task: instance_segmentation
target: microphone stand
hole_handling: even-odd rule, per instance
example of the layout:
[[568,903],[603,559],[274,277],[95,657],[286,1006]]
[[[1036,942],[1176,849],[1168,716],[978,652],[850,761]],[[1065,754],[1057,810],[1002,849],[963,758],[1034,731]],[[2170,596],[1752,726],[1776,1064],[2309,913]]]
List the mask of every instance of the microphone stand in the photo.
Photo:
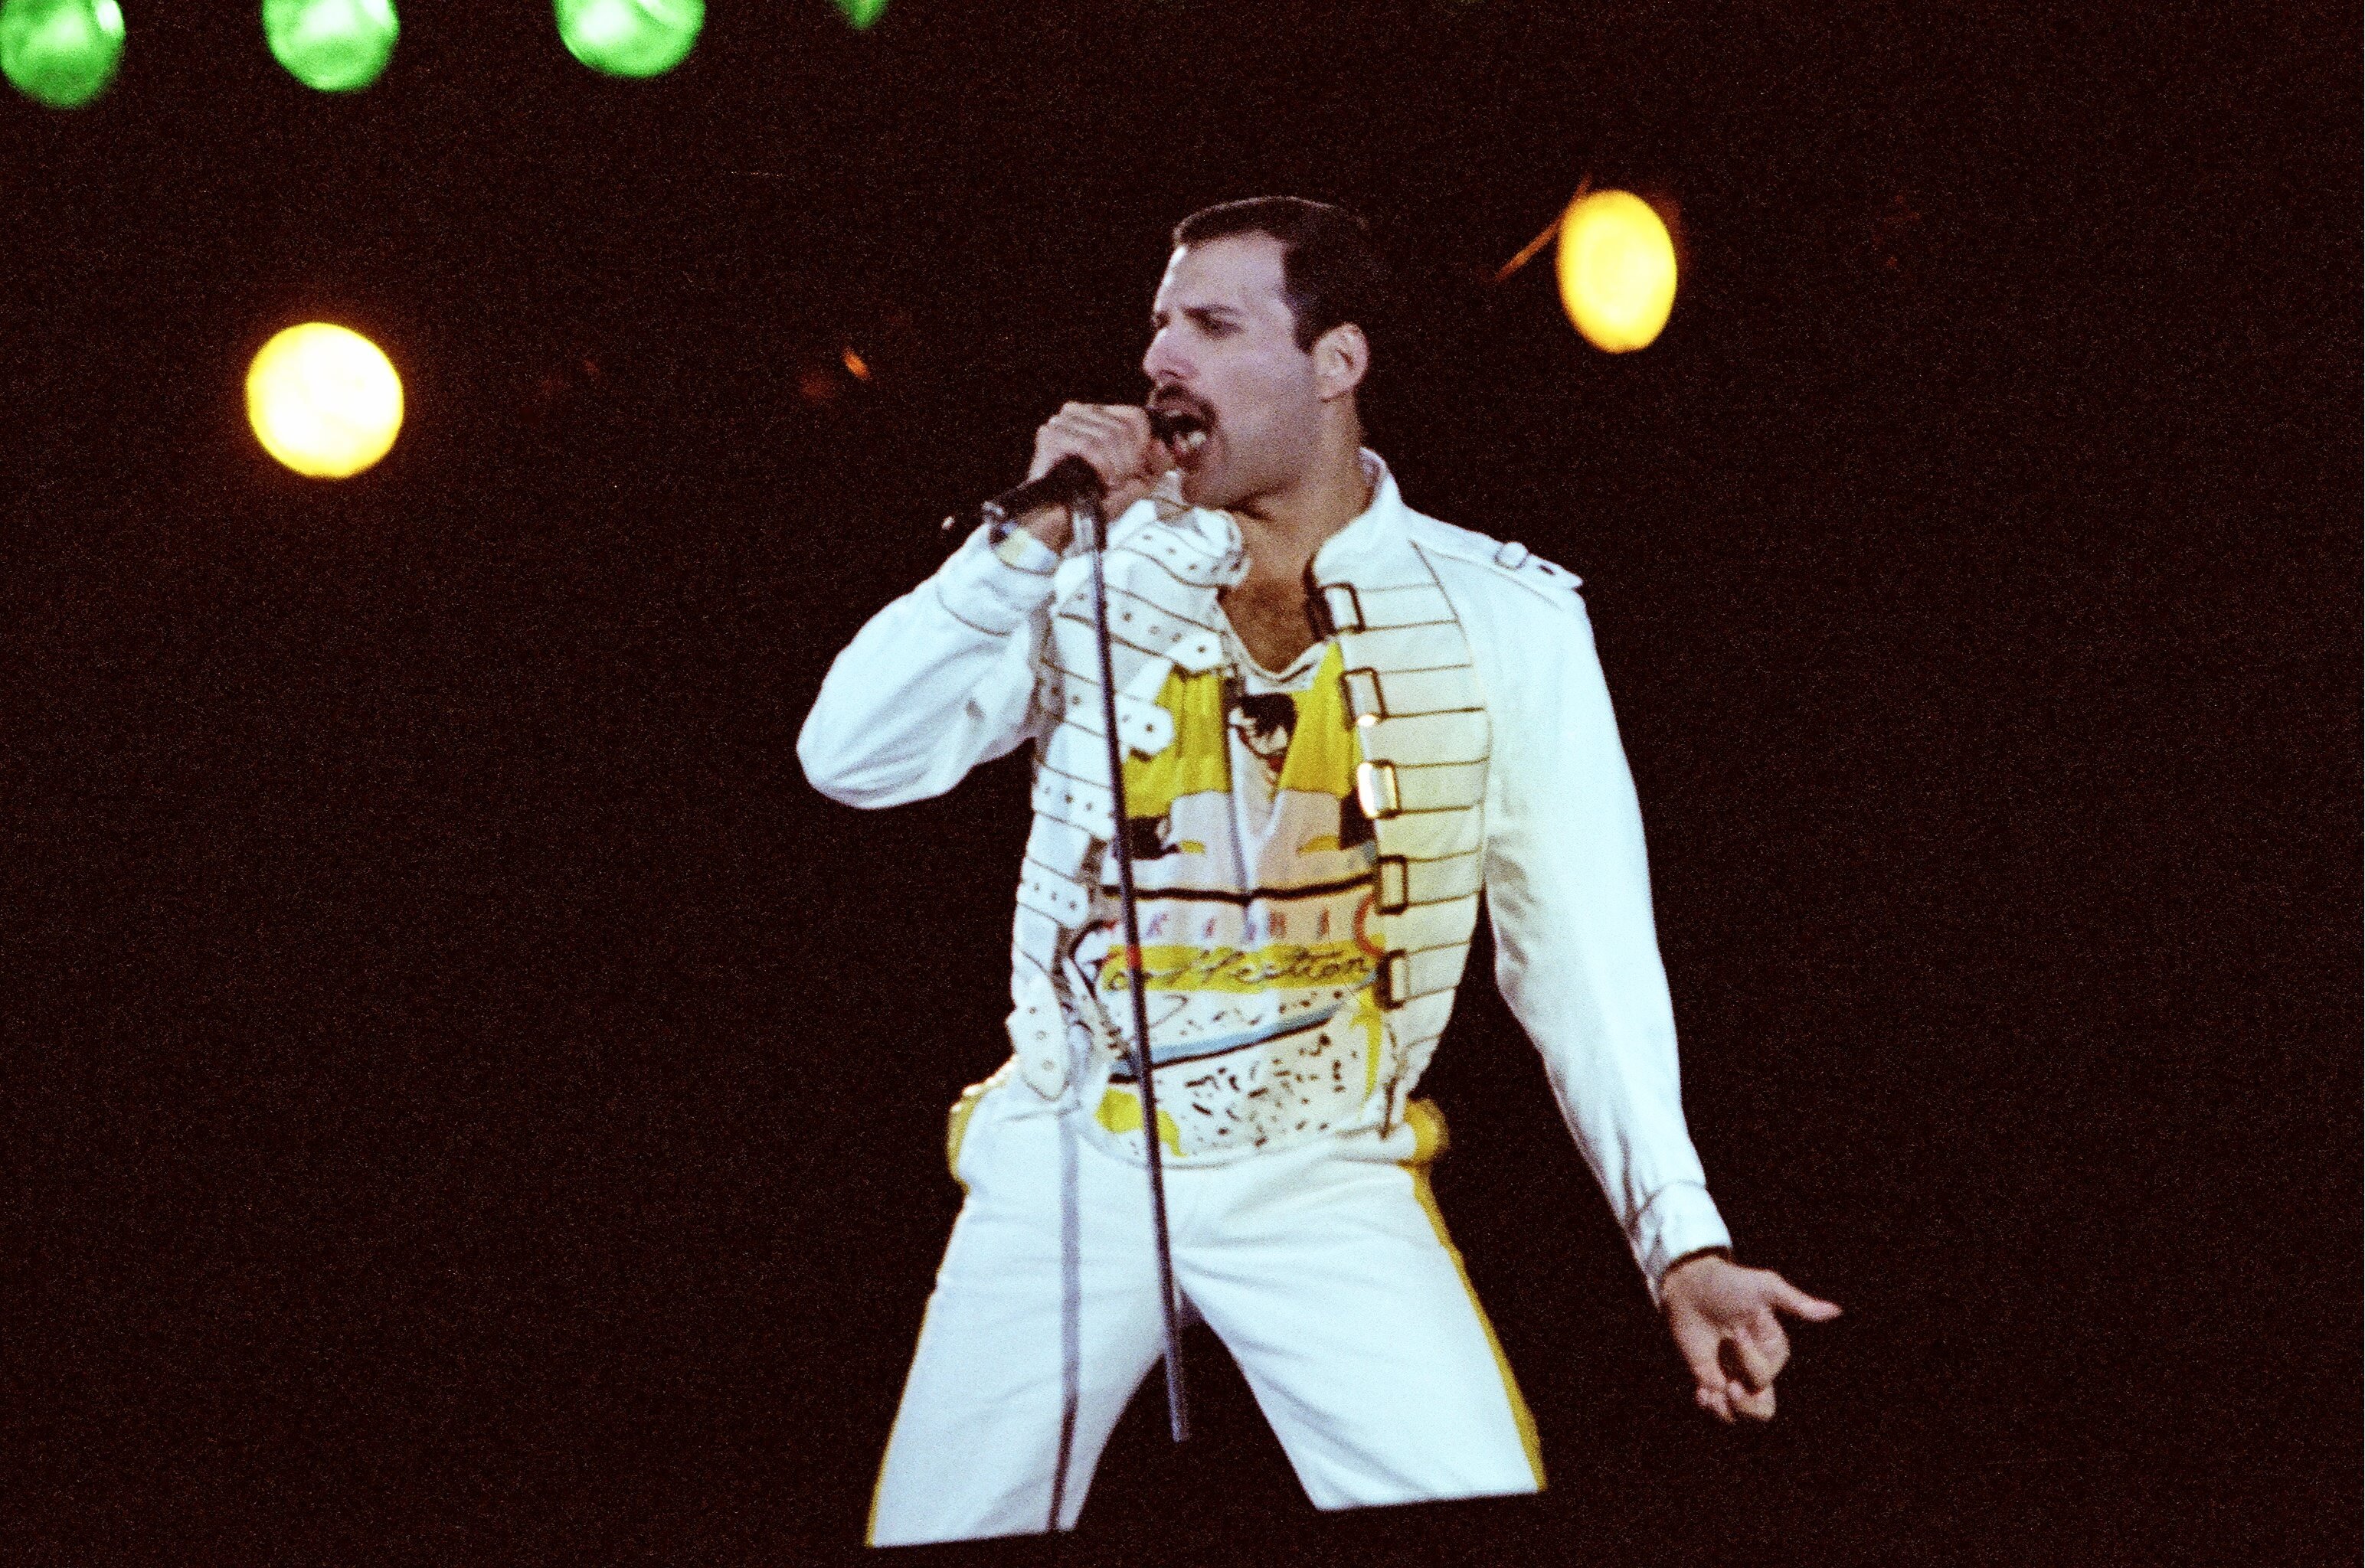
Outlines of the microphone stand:
[[1180,1350],[1179,1303],[1174,1284],[1150,1049],[1145,981],[1123,772],[1124,744],[1119,734],[1104,565],[1106,529],[1097,490],[1091,490],[1071,503],[1071,523],[1089,549],[1103,713],[1114,823],[1112,846],[1118,872],[1121,919],[1133,1024],[1133,1066],[1139,1091],[1164,1335],[1164,1366],[1171,1439],[1179,1444],[1188,1438],[1188,1416]]

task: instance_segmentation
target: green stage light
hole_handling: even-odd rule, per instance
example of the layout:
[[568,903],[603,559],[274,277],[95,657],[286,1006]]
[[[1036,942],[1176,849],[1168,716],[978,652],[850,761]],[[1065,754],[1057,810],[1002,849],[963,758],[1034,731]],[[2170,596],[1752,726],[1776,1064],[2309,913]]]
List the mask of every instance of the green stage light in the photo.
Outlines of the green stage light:
[[124,46],[125,28],[117,0],[7,0],[0,8],[0,69],[19,90],[49,106],[69,109],[87,104],[103,91],[116,73]]
[[303,84],[325,92],[348,92],[366,87],[383,73],[395,45],[398,28],[392,0],[262,0],[263,27],[273,55]]
[[584,64],[605,73],[631,77],[652,77],[672,69],[690,51],[703,25],[705,0],[555,0],[558,32],[569,52]]
[[853,27],[858,29],[867,29],[884,10],[888,0],[835,0],[836,5]]

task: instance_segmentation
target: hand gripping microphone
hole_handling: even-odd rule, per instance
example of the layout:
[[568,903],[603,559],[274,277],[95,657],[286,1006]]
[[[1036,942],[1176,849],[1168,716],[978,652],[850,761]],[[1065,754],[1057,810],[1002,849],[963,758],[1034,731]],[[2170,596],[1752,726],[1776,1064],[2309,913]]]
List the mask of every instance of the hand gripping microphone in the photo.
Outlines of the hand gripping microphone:
[[[1044,473],[985,502],[977,510],[980,521],[999,525],[1044,508],[1071,505],[1104,495],[1106,486],[1096,470],[1085,459],[1071,454],[1064,457]],[[1195,414],[1153,409],[1147,410],[1153,438],[1168,445],[1205,427]]]

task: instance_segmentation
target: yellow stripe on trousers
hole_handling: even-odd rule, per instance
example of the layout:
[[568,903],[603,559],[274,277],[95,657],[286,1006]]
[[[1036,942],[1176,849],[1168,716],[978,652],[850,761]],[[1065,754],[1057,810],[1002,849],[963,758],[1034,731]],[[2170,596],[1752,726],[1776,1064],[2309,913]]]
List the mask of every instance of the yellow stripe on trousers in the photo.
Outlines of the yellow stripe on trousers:
[[1539,1435],[1530,1411],[1519,1389],[1493,1326],[1468,1276],[1463,1258],[1451,1238],[1430,1185],[1429,1165],[1448,1147],[1448,1137],[1443,1116],[1431,1101],[1417,1099],[1406,1106],[1404,1119],[1415,1131],[1416,1153],[1401,1165],[1413,1179],[1416,1196],[1430,1221],[1439,1240],[1455,1268],[1495,1360],[1523,1448],[1539,1492],[1546,1487]]
[[[1001,1082],[1007,1070],[1006,1067],[986,1080],[967,1087],[947,1112],[947,1167],[966,1193],[969,1185],[958,1178],[958,1159],[970,1120],[985,1093]],[[877,1472],[865,1528],[865,1546],[874,1546],[877,1521],[885,1476],[887,1457],[893,1448],[893,1424]],[[927,1315],[925,1309],[921,1335],[925,1338]]]
[[[864,1532],[865,1548],[876,1547],[876,1529],[882,1495],[888,1459],[892,1452],[895,1427],[900,1421],[902,1401],[899,1394],[897,1421],[891,1423],[887,1443],[883,1449],[876,1475]],[[919,1338],[925,1340],[928,1312],[933,1306],[933,1294],[928,1308],[925,1309]],[[906,1387],[913,1372],[907,1370]],[[916,1370],[916,1343],[913,1370]]]
[[947,1161],[948,1170],[966,1193],[969,1185],[958,1177],[958,1160],[969,1123],[983,1096],[1004,1081],[1010,1071],[1009,1063],[983,1081],[967,1087],[947,1112]]

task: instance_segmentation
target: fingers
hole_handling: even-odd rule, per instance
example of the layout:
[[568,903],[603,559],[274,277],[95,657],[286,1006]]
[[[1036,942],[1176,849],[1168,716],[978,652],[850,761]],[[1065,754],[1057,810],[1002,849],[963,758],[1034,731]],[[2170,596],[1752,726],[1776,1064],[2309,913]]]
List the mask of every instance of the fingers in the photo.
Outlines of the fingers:
[[1711,1372],[1694,1365],[1695,1378],[1700,1384],[1702,1406],[1729,1423],[1737,1419],[1771,1420],[1776,1409],[1774,1383],[1789,1358],[1790,1347],[1771,1310],[1762,1310],[1734,1325],[1714,1339]]
[[1765,1309],[1745,1320],[1739,1331],[1750,1338],[1769,1366],[1768,1379],[1778,1374],[1790,1358],[1791,1345],[1775,1313]]
[[1699,1406],[1728,1424],[1734,1420],[1727,1390],[1731,1381],[1720,1362],[1721,1337],[1702,1320],[1687,1315],[1673,1323],[1675,1341],[1696,1382],[1696,1401]]
[[[1724,1341],[1720,1347],[1720,1366],[1724,1379],[1717,1392],[1728,1421],[1736,1417],[1763,1421],[1771,1419],[1776,1406],[1771,1374],[1765,1372],[1761,1360],[1753,1360],[1753,1350],[1739,1338]],[[1704,1407],[1714,1408],[1702,1400]]]
[[1842,1308],[1834,1303],[1811,1296],[1789,1283],[1777,1272],[1771,1275],[1767,1291],[1767,1298],[1775,1307],[1811,1322],[1828,1322],[1842,1316]]
[[1730,1382],[1747,1393],[1768,1388],[1778,1368],[1745,1331],[1738,1330],[1721,1342],[1719,1351],[1719,1367]]
[[1771,1420],[1776,1411],[1774,1383],[1791,1357],[1791,1343],[1777,1314],[1786,1313],[1814,1322],[1826,1322],[1841,1315],[1837,1305],[1806,1294],[1770,1271],[1728,1271],[1723,1277],[1708,1281],[1709,1290],[1671,1293],[1668,1325],[1696,1383],[1695,1402],[1723,1422]]
[[1721,1386],[1725,1378],[1719,1366],[1719,1349],[1722,1337],[1715,1326],[1697,1314],[1684,1314],[1674,1318],[1670,1324],[1671,1333],[1679,1352],[1697,1380],[1704,1386]]
[[1071,402],[1038,429],[1030,478],[1039,476],[1066,456],[1076,455],[1091,465],[1112,488],[1143,479],[1154,479],[1164,466],[1165,452],[1152,440],[1145,409],[1126,405],[1088,405]]
[[1729,1426],[1743,1418],[1763,1421],[1772,1419],[1776,1409],[1776,1394],[1770,1383],[1754,1390],[1736,1378],[1721,1378],[1715,1382],[1696,1384],[1695,1404]]
[[1729,1426],[1743,1418],[1758,1421],[1771,1420],[1776,1411],[1776,1395],[1770,1382],[1753,1388],[1731,1368],[1720,1366],[1703,1374],[1696,1368],[1695,1404]]
[[1738,1321],[1719,1346],[1719,1367],[1729,1376],[1723,1396],[1727,1407],[1738,1417],[1759,1421],[1772,1420],[1776,1410],[1775,1381],[1790,1358],[1791,1347],[1773,1307],[1765,1305]]

